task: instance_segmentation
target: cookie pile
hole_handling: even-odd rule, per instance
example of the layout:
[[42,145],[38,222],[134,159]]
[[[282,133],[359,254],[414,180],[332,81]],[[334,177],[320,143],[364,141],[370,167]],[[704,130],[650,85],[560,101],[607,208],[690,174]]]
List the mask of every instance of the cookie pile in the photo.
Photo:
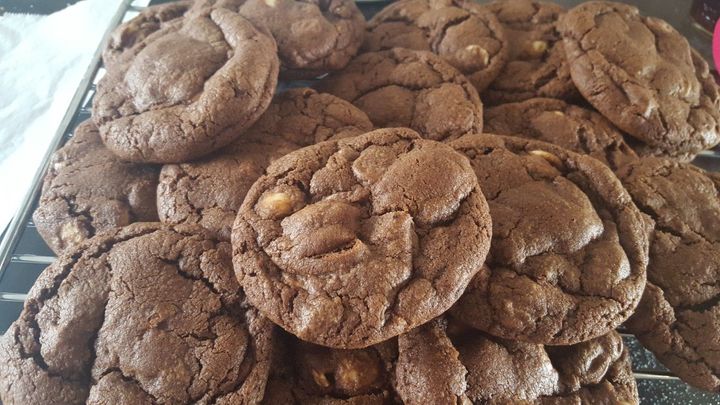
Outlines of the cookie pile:
[[[529,0],[500,0],[487,4],[456,0],[399,0],[367,21],[352,0],[195,0],[150,7],[116,29],[103,55],[107,72],[96,88],[92,120],[79,125],[72,139],[53,156],[34,219],[40,234],[60,257],[44,271],[30,292],[21,316],[0,340],[0,399],[5,403],[164,403],[273,404],[638,403],[638,394],[627,350],[615,328],[626,327],[676,375],[695,387],[720,393],[720,177],[689,164],[695,155],[720,143],[720,94],[706,63],[684,38],[663,20],[641,15],[635,7],[611,2],[587,2],[569,10],[552,3]],[[309,89],[291,80],[323,77]]]

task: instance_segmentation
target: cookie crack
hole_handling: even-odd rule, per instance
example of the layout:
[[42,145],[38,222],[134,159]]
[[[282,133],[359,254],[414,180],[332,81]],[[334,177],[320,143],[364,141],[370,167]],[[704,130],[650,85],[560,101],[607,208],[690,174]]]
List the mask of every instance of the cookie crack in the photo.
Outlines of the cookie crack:
[[[720,365],[712,364],[711,360],[707,359],[699,353],[697,348],[687,340],[683,334],[679,330],[679,325],[683,325],[689,329],[694,329],[686,322],[678,319],[677,318],[671,327],[672,332],[676,334],[683,342],[682,346],[690,351],[698,358],[692,359],[683,355],[681,351],[672,350],[669,354],[683,358],[683,360],[691,364],[702,364],[717,377],[720,376]],[[708,347],[712,351],[718,351],[718,349],[714,350]]]
[[[232,319],[239,319],[244,325],[248,325],[248,320],[245,312],[238,308],[233,309],[231,305],[224,300],[224,295],[218,290],[213,282],[204,276],[197,276],[180,269],[179,260],[172,260],[160,258],[161,261],[173,267],[179,276],[188,280],[200,282],[214,294],[220,298],[221,304],[218,309],[209,314],[208,321],[210,326],[207,332],[209,336],[204,336],[192,331],[187,333],[176,335],[186,341],[193,340],[200,342],[205,341],[214,342],[218,337],[217,333],[212,330],[220,318],[226,317]],[[224,390],[218,389],[218,391],[208,398],[208,403],[214,403],[223,396],[236,391],[239,387],[243,385],[247,377],[252,370],[252,363],[256,356],[256,350],[255,343],[252,339],[252,334],[247,334],[250,338],[245,355],[238,367],[238,375],[235,382],[232,387]],[[192,401],[198,401],[202,397],[193,397],[190,391],[196,380],[197,376],[194,376],[185,388],[185,392]],[[228,381],[228,375],[224,375],[222,380],[217,385],[219,389],[224,382]],[[195,360],[199,368],[204,368],[196,356]]]
[[74,197],[63,195],[57,196],[64,201],[67,205],[69,210],[72,217],[77,218],[81,218],[83,225],[87,228],[86,230],[90,235],[94,235],[97,232],[93,224],[94,219],[88,208],[82,210],[78,208]]
[[[703,312],[707,311],[711,309],[716,306],[720,305],[720,293],[702,302],[694,304],[690,304],[678,305],[673,307],[675,311]],[[719,283],[714,283],[711,285],[716,285]]]
[[[703,356],[699,354],[696,347],[688,342],[679,329],[681,324],[690,329],[694,329],[689,325],[676,317],[677,309],[668,303],[663,291],[659,289],[662,294],[660,298],[672,310],[672,322],[665,323],[660,320],[653,319],[649,328],[644,328],[632,331],[642,344],[658,356],[658,359],[672,369],[675,368],[674,360],[665,360],[669,358],[676,359],[683,363],[701,365],[711,372],[716,378],[720,375],[720,370],[708,362]],[[658,334],[665,334],[665,330],[669,337],[670,341],[666,343],[670,346],[662,347],[666,344],[655,344]],[[649,281],[648,285],[653,285]],[[663,329],[658,331],[658,327]]]
[[197,276],[182,270],[179,261],[179,259],[175,260],[163,258],[158,259],[176,269],[178,275],[186,279],[194,281],[199,281],[213,293],[219,297],[222,297],[222,295],[212,282],[208,278],[201,276]]
[[[359,99],[371,93],[386,87],[394,86],[404,88],[416,92],[437,89],[446,84],[454,84],[460,86],[469,100],[472,99],[466,87],[468,85],[472,87],[469,83],[465,82],[465,77],[460,74],[448,77],[443,71],[436,66],[437,61],[422,60],[413,54],[403,57],[398,56],[391,51],[384,51],[388,55],[387,59],[391,59],[397,65],[416,62],[421,62],[437,74],[440,80],[429,85],[421,85],[399,84],[395,82],[387,82],[387,78],[378,78],[381,82],[367,88],[362,91],[358,91],[354,97],[350,97],[344,98],[354,104]],[[367,68],[359,69],[363,72],[374,70],[377,66],[374,65]]]
[[151,399],[153,405],[160,404],[161,402],[160,400],[144,388],[142,384],[134,377],[125,374],[121,368],[117,367],[112,367],[104,371],[96,381],[94,381],[95,385],[103,378],[111,374],[116,373],[121,380],[125,382],[130,383],[140,390]]
[[21,332],[20,328],[14,328],[14,336],[15,346],[18,348],[21,359],[33,359],[34,363],[41,369],[46,372],[52,377],[58,377],[64,380],[73,380],[61,374],[52,372],[47,364],[41,354],[41,344],[39,338],[40,327],[35,319],[35,315],[39,312],[35,303],[29,303],[27,306],[28,316],[30,319],[26,320],[29,323],[28,328],[33,335],[33,341],[38,347],[35,353],[27,353],[21,339]]
[[[16,328],[15,337],[16,346],[22,358],[28,359],[32,358],[34,363],[51,377],[57,377],[70,382],[85,382],[87,378],[73,378],[61,373],[51,371],[42,354],[42,344],[40,340],[40,334],[42,330],[36,318],[46,302],[56,297],[61,285],[72,271],[72,269],[82,257],[87,255],[92,258],[98,258],[109,251],[115,245],[136,237],[155,232],[155,230],[143,230],[143,231],[121,237],[109,243],[104,244],[93,252],[84,251],[71,256],[69,261],[54,278],[51,286],[38,291],[37,297],[30,297],[26,303],[27,314],[20,319],[26,319],[28,331],[32,334],[35,347],[32,353],[28,353],[20,340],[20,328]],[[90,338],[91,350],[91,359],[87,366],[92,367],[96,357],[94,346],[99,332],[102,326],[102,322],[99,327]],[[108,304],[106,299],[104,305]]]
[[[178,164],[174,165],[181,173],[177,176],[173,176],[168,185],[172,190],[168,193],[166,201],[173,202],[173,208],[174,208],[172,217],[179,215],[182,217],[181,221],[187,221],[192,219],[194,222],[198,222],[202,217],[203,211],[209,207],[198,207],[190,200],[189,189],[185,189],[180,193],[178,193],[178,184],[185,178],[189,179],[193,183],[197,182],[201,175],[194,175],[187,171],[183,164]],[[182,197],[182,200],[190,212],[178,209],[178,199]]]
[[[689,240],[689,237],[694,236],[713,246],[716,242],[710,240],[703,234],[695,230],[685,222],[681,224],[690,232],[690,236],[666,224],[655,221],[655,229],[667,233],[680,239],[687,245],[697,243]],[[633,198],[636,205],[641,211],[652,218],[661,218],[661,214],[643,200]],[[648,178],[644,177],[638,180],[656,196],[661,196],[666,206],[670,204],[666,203],[669,201],[663,190],[656,187]],[[655,171],[653,175],[669,179],[670,173],[665,167],[663,171]],[[633,171],[631,170],[626,178],[631,178]]]
[[[466,15],[457,17],[457,18],[447,21],[446,24],[439,28],[439,33],[432,38],[428,37],[433,53],[439,54],[439,47],[447,35],[447,31],[454,27],[459,25],[468,20],[474,15],[468,12]],[[488,30],[493,34],[492,30]]]

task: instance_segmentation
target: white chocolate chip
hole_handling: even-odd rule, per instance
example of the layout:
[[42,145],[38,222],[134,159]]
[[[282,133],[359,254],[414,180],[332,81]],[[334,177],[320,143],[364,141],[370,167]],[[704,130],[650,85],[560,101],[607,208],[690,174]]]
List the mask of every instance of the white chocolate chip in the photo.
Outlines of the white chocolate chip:
[[552,111],[552,113],[559,116],[563,117],[566,115],[561,111]]
[[60,239],[68,245],[76,244],[81,242],[84,240],[84,236],[81,230],[75,222],[67,222],[62,225],[60,232]]
[[537,40],[532,42],[529,51],[531,55],[537,57],[541,56],[547,51],[548,47],[548,45],[546,41]]
[[468,52],[479,58],[483,61],[483,65],[486,66],[489,64],[489,59],[490,55],[486,49],[478,45],[469,45],[464,49]]
[[282,192],[268,192],[261,198],[256,207],[257,210],[260,215],[265,218],[276,218],[288,215],[292,212],[292,200],[289,194]]
[[563,166],[563,164],[559,157],[549,152],[542,150],[533,150],[528,152],[531,155],[540,157],[544,159],[554,166],[559,168]]
[[337,375],[339,380],[339,385],[347,387],[356,387],[361,383],[360,375],[357,369],[353,363],[349,361],[342,361],[339,363]]
[[274,8],[275,8],[277,4],[277,0],[264,0],[267,6]]
[[311,374],[316,384],[321,387],[326,388],[330,386],[330,383],[327,378],[325,374],[313,369],[312,371],[311,369]]

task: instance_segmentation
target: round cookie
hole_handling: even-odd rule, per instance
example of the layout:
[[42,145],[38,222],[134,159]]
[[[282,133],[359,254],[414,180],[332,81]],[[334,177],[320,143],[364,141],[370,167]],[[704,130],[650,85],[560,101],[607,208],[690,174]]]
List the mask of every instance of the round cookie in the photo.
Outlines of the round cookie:
[[100,80],[93,103],[93,117],[108,148],[124,160],[161,163],[179,163],[200,157],[229,144],[256,121],[269,104],[276,86],[279,65],[274,40],[237,14],[225,9],[219,8],[175,19],[130,49],[127,56]]
[[510,403],[537,404],[575,403],[579,404],[604,403],[617,404],[626,403],[639,404],[638,393],[628,353],[619,334],[613,331],[588,341],[569,346],[545,346],[494,338],[456,324],[447,325],[441,320],[435,320],[398,338],[399,354],[396,369],[396,389],[405,404],[449,403],[500,404]]
[[336,348],[363,348],[405,332],[445,312],[460,296],[472,277],[481,267],[488,249],[491,226],[486,204],[467,159],[441,143],[420,139],[413,130],[396,128],[379,130],[352,138],[323,142],[291,153],[275,161],[249,191],[234,224],[232,239],[236,274],[251,303],[277,324],[305,341]]
[[637,154],[625,141],[621,133],[606,119],[598,113],[556,99],[537,98],[515,103],[509,103],[486,109],[484,113],[484,130],[489,133],[518,136],[548,142],[578,153],[592,156],[614,169],[637,159]]
[[106,148],[100,139],[97,128],[91,121],[85,121],[76,128],[73,137],[60,149],[53,154],[43,183],[43,187],[38,206],[33,215],[33,220],[39,233],[51,249],[58,254],[67,248],[108,229],[136,222],[157,220],[156,191],[158,180],[159,167],[133,163],[123,162]]
[[397,403],[392,385],[392,378],[397,357],[397,340],[393,339],[364,349],[333,349],[304,342],[292,336],[283,333],[278,340],[280,344],[275,347],[273,365],[264,398],[265,404],[313,404],[336,405],[344,404],[381,405]]
[[521,101],[536,97],[544,97],[568,100],[578,98],[579,94],[572,81],[563,43],[556,27],[557,19],[566,11],[560,6],[553,3],[531,0],[507,0],[492,2],[486,6],[498,19],[506,34],[509,52],[508,60],[498,76],[482,94],[483,101],[490,105]]
[[232,273],[230,243],[213,241],[200,227],[162,225],[142,222],[96,236],[61,257],[44,271],[31,290],[20,317],[0,340],[0,398],[4,403],[63,404],[136,403],[259,403],[265,390],[272,354],[272,324],[244,304],[244,296]]
[[342,69],[357,52],[362,43],[366,22],[364,16],[353,0],[330,0],[326,1],[312,0],[197,0],[192,9],[199,10],[215,7],[221,7],[237,12],[258,26],[264,26],[270,31],[277,42],[281,66],[281,76],[287,79],[315,77],[328,72]]
[[171,223],[191,222],[198,223],[210,231],[214,236],[224,240],[230,240],[230,232],[238,210],[247,192],[255,181],[262,175],[270,162],[298,148],[336,137],[354,136],[372,130],[372,125],[364,113],[346,101],[325,93],[318,93],[308,88],[290,89],[277,96],[260,119],[240,138],[220,151],[200,160],[188,163],[165,165],[160,174],[160,182],[157,190],[158,210],[161,221]]
[[[720,109],[720,91],[706,61],[703,58],[695,49],[692,49],[692,57],[704,94],[701,99],[704,104],[712,114]],[[655,156],[662,157],[668,155],[663,146],[655,147],[645,143],[637,141],[632,146],[640,156]],[[670,154],[673,159],[685,162],[690,162],[697,156],[697,148],[691,148],[687,151],[674,153]],[[711,148],[708,145],[706,149]],[[720,123],[720,118],[717,119]]]
[[700,151],[712,147],[720,142],[720,98],[717,87],[709,73],[707,63],[691,48],[686,39],[665,21],[655,18],[641,16],[636,7],[612,2],[588,2],[573,8],[560,18],[558,27],[563,37],[572,78],[582,95],[599,111],[622,130],[646,144],[655,153],[689,160]]
[[577,154],[547,143],[519,138],[486,134],[465,136],[449,144],[469,158],[488,203],[493,224],[493,238],[485,267],[475,276],[462,297],[452,309],[454,315],[467,324],[498,337],[540,344],[563,345],[578,343],[604,334],[614,329],[632,314],[645,286],[650,220],[640,212],[618,180],[605,165],[591,157]]
[[438,56],[428,52],[396,48],[388,51],[364,53],[357,57],[341,72],[330,76],[319,83],[318,90],[332,94],[349,101],[365,112],[376,127],[409,127],[420,133],[425,138],[435,140],[447,140],[456,138],[470,132],[482,132],[482,104],[475,88],[463,75]]
[[619,169],[618,175],[639,208],[655,220],[656,226],[650,242],[650,257],[647,270],[648,286],[635,313],[626,324],[629,330],[675,374],[688,383],[702,389],[720,392],[720,286],[720,177],[713,178],[697,167],[659,158],[646,158]]
[[389,5],[375,15],[368,24],[368,30],[363,47],[367,51],[376,51],[387,50],[397,47],[422,51],[430,51],[440,56],[466,76],[480,93],[498,76],[508,57],[508,44],[503,28],[493,14],[487,8],[472,1],[458,0],[402,0]]
[[119,61],[125,57],[127,52],[136,45],[144,46],[148,43],[144,42],[147,37],[160,30],[169,22],[173,21],[183,16],[188,10],[193,3],[190,1],[176,1],[169,3],[156,5],[145,8],[135,17],[130,20],[119,25],[112,33],[104,50],[102,55],[104,64],[107,69],[112,69]]

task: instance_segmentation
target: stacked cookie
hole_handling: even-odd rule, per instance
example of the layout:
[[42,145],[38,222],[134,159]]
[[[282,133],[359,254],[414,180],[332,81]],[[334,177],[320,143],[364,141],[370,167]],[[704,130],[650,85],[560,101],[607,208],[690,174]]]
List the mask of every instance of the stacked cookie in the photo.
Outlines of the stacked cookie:
[[[103,57],[108,72],[98,85],[92,117],[53,158],[34,219],[42,236],[61,257],[44,271],[29,294],[23,312],[0,341],[0,397],[4,403],[410,403],[638,403],[638,396],[627,350],[615,329],[624,324],[675,373],[694,386],[720,392],[720,178],[684,162],[720,142],[720,94],[705,62],[672,27],[623,4],[591,1],[567,11],[555,4],[528,0],[507,0],[485,4],[454,0],[402,0],[390,5],[367,22],[351,0],[195,0],[150,7],[115,31]],[[314,86],[277,92],[278,82],[327,75]]]

